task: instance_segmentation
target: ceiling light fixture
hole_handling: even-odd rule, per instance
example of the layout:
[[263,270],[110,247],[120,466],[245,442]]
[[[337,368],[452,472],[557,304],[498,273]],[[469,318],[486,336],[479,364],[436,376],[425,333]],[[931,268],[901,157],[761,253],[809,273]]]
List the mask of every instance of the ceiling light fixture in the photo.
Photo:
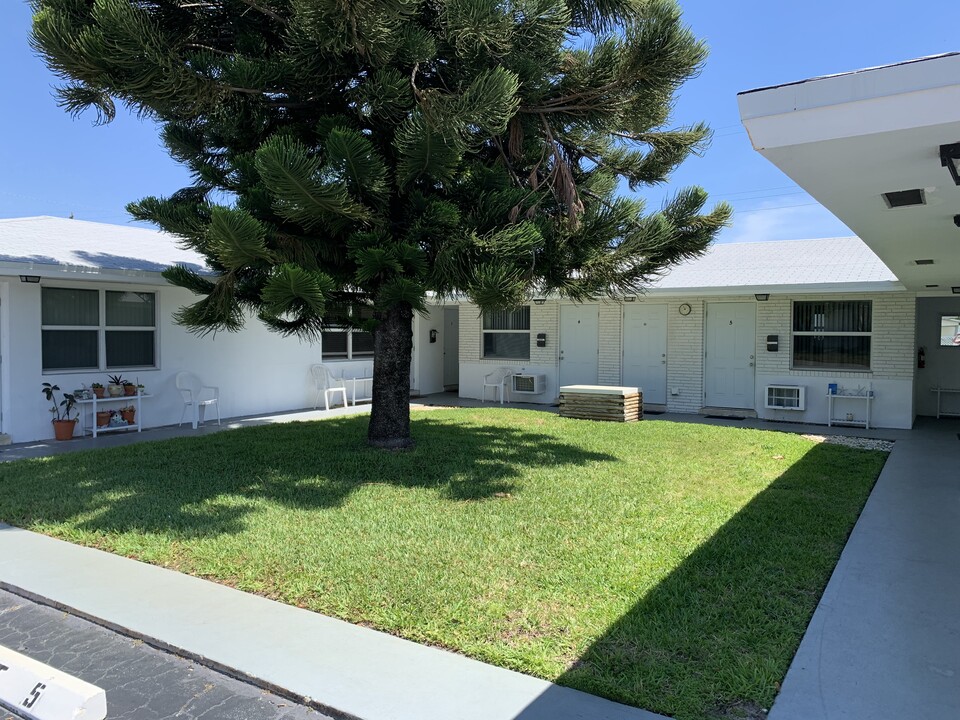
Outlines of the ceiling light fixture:
[[636,296],[634,295],[625,295],[623,299],[625,303],[626,302],[635,302],[636,300]]
[[955,286],[951,288],[953,294],[957,294],[960,295],[960,286]]
[[914,261],[916,265],[932,265],[934,264],[934,260],[932,259],[918,259]]
[[533,298],[534,305],[535,304],[539,306],[544,305],[545,303],[546,298],[544,297],[537,297]]
[[941,165],[947,168],[955,184],[960,186],[960,143],[949,144],[941,145],[939,150],[940,152]]
[[768,301],[769,299],[769,294],[767,293],[757,293],[754,298],[758,301]]
[[22,283],[40,283],[40,276],[27,275],[20,275],[19,278]]

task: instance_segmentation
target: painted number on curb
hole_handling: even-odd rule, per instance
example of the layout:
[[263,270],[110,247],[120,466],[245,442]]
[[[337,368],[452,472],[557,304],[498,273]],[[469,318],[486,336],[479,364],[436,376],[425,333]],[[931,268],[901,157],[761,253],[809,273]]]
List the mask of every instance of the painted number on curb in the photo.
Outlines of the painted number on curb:
[[23,701],[22,706],[28,709],[32,708],[36,702],[41,696],[42,692],[47,686],[43,683],[37,683],[27,698]]

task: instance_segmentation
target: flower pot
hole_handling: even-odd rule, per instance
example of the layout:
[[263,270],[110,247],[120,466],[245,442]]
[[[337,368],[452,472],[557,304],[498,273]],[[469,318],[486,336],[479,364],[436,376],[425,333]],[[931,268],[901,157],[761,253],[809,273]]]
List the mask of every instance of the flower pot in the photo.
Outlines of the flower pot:
[[124,409],[120,410],[120,414],[123,419],[127,424],[131,425],[135,424],[135,415],[136,411],[134,407],[130,409]]
[[107,410],[103,411],[97,411],[96,416],[96,423],[98,427],[104,427],[108,425],[110,420],[111,415],[111,411]]
[[72,438],[74,433],[76,422],[75,418],[70,420],[53,420],[52,423],[54,427],[55,438],[59,441],[64,440],[68,440]]
[[112,397],[118,397],[123,395],[123,386],[121,385],[111,384],[107,386],[108,395]]
[[123,385],[123,394],[126,396],[135,396],[137,392],[137,389],[135,385]]
[[92,390],[94,394],[98,399],[102,399],[105,395],[105,387],[93,387]]

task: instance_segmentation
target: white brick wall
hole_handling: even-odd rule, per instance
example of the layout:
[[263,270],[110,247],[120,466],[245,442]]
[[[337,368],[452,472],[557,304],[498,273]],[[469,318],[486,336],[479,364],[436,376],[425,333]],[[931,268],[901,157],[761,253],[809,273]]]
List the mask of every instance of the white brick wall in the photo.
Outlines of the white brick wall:
[[[913,382],[915,359],[915,297],[908,293],[873,294],[849,294],[773,296],[766,302],[757,302],[753,296],[683,297],[668,298],[653,296],[638,298],[638,302],[667,305],[667,409],[672,412],[700,412],[704,396],[704,347],[706,310],[708,302],[749,302],[757,304],[755,407],[759,416],[769,419],[826,423],[826,385],[834,381],[852,388],[872,386],[875,391],[874,424],[881,427],[911,427],[913,418]],[[835,300],[868,299],[873,301],[872,371],[868,372],[791,370],[791,300]],[[481,356],[481,321],[476,305],[460,305],[461,396],[479,397],[480,378],[490,365],[512,364],[522,371],[544,373],[548,378],[548,390],[543,396],[526,398],[535,402],[551,402],[556,399],[559,374],[559,302],[549,302],[541,306],[531,305],[531,356],[529,361],[484,360]],[[622,384],[622,304],[610,301],[599,304],[599,383],[614,385]],[[778,411],[764,409],[765,387],[770,384],[803,385],[807,390],[808,406],[806,412]],[[766,352],[766,335],[779,335],[779,352]],[[536,348],[536,333],[547,334],[547,347]],[[685,317],[678,312],[682,303],[690,304],[692,311]]]
[[622,304],[611,301],[601,303],[599,310],[599,334],[598,383],[602,385],[620,385],[622,381],[621,365],[622,353]]

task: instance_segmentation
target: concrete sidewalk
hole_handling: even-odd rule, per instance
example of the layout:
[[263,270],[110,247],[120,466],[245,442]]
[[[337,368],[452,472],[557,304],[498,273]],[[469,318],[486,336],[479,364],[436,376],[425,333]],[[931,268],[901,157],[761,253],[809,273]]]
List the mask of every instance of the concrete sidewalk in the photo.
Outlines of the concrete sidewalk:
[[0,524],[0,588],[42,599],[182,654],[303,699],[336,717],[352,717],[372,720],[664,720],[660,716],[457,655],[313,613],[193,577]]
[[898,440],[856,525],[822,597],[770,713],[768,720],[947,720],[960,717],[960,462],[960,421],[919,418],[915,429]]

